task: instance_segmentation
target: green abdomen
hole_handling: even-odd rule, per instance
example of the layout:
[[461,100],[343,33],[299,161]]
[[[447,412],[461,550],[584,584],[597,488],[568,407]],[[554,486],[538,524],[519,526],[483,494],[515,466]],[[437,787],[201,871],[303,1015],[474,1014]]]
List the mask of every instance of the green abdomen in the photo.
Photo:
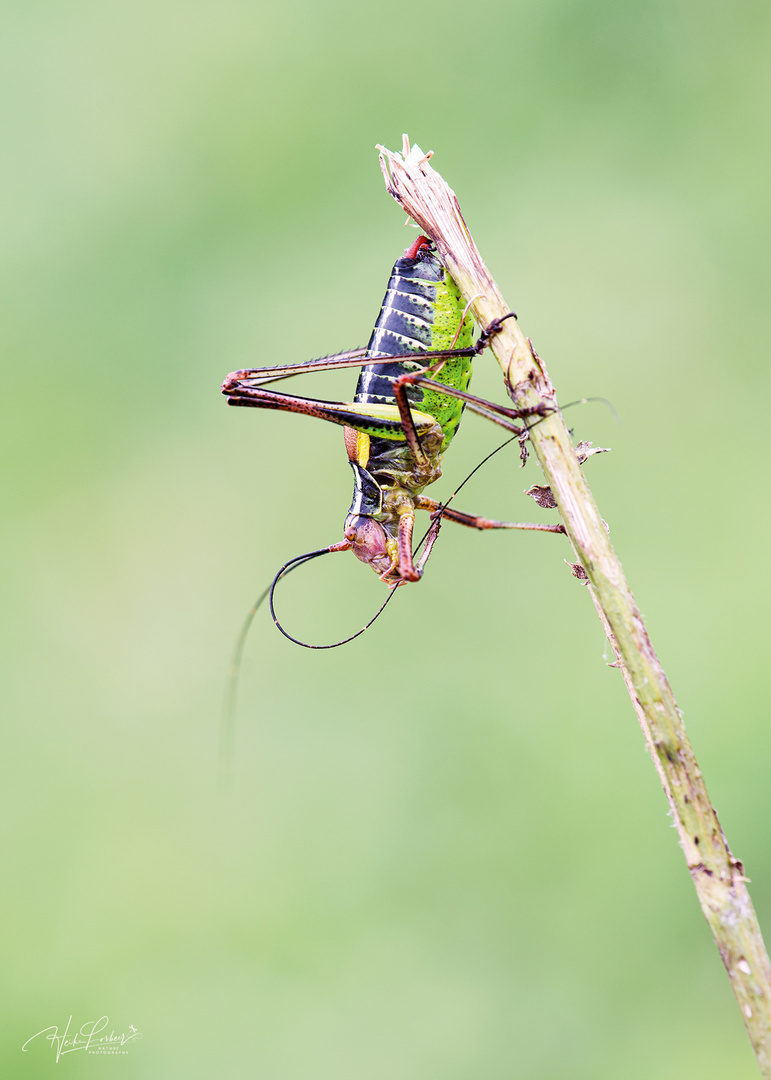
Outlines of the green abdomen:
[[[466,318],[458,335],[463,313],[463,302],[458,289],[436,253],[429,248],[427,242],[417,250],[415,258],[404,256],[395,263],[384,300],[368,346],[371,357],[414,353],[416,359],[375,366],[365,366],[361,371],[354,400],[358,403],[396,404],[391,383],[402,374],[424,370],[432,362],[431,358],[422,359],[421,354],[429,351],[469,347],[472,342],[472,325],[470,317]],[[442,429],[444,437],[442,451],[448,446],[459,426],[464,404],[455,397],[430,389],[412,386],[407,391],[411,403],[422,412],[433,416]],[[432,378],[456,389],[465,390],[471,378],[472,366],[471,357],[457,357],[446,361]],[[393,439],[403,439],[403,435],[395,431]]]

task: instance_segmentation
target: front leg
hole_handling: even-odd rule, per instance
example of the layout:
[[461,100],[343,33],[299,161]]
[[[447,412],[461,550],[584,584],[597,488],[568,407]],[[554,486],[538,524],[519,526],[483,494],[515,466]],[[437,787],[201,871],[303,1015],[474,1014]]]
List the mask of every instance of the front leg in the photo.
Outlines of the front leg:
[[564,525],[551,525],[543,523],[517,523],[501,521],[468,514],[445,506],[435,500],[420,494],[415,501],[416,508],[428,511],[432,516],[432,520],[437,516],[465,526],[481,530],[496,529],[511,529],[565,534]]
[[412,554],[412,540],[414,525],[414,511],[412,507],[404,507],[400,512],[398,532],[398,571],[401,581],[419,581],[422,571],[415,566]]

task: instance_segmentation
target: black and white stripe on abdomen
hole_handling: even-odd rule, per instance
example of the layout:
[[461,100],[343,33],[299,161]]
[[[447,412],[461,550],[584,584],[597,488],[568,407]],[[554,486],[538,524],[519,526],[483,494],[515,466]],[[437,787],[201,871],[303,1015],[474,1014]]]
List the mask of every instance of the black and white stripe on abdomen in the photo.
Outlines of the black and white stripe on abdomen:
[[[362,369],[357,385],[354,401],[361,404],[394,404],[393,381],[401,375],[410,372],[423,370],[425,364],[415,361],[400,361],[376,366],[367,366]],[[419,403],[424,397],[418,387],[407,387],[407,393],[410,400]],[[385,356],[394,354],[381,353]]]
[[[431,348],[435,290],[434,284],[419,279],[403,277],[395,272],[389,282],[389,286],[367,348],[372,356],[390,356],[413,352],[418,354]],[[362,369],[356,389],[355,402],[360,403],[393,403],[392,380],[407,372],[422,370],[425,365],[416,361],[401,361],[375,367],[366,366]],[[412,387],[408,391],[409,398],[419,404],[423,396],[418,388]]]

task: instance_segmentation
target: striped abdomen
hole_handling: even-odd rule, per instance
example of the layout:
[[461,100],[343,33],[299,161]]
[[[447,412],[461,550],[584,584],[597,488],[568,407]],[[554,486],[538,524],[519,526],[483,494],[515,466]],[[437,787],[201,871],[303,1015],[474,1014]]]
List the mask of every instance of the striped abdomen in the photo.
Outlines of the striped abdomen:
[[[472,331],[470,318],[465,320],[461,332],[457,335],[463,313],[463,302],[457,287],[425,237],[421,237],[394,265],[380,312],[368,346],[368,351],[373,357],[415,353],[415,360],[400,360],[389,364],[365,366],[361,371],[354,400],[358,403],[396,404],[392,389],[392,381],[402,374],[423,370],[432,360],[421,359],[420,354],[426,351],[468,347],[471,343]],[[444,431],[444,450],[459,426],[463,404],[455,397],[417,386],[407,388],[409,400],[421,411],[434,417]],[[471,358],[464,357],[447,360],[435,378],[449,386],[465,391],[471,378]]]

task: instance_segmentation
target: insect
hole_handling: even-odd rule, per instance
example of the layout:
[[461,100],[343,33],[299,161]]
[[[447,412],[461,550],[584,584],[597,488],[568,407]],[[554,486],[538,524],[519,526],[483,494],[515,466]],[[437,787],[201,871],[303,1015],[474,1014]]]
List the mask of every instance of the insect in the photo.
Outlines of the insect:
[[[424,489],[440,477],[442,456],[457,432],[464,408],[486,417],[523,439],[527,434],[522,412],[469,395],[473,359],[500,329],[503,319],[492,322],[473,345],[471,317],[467,315],[460,292],[429,239],[421,235],[394,264],[378,319],[367,347],[295,365],[239,370],[229,375],[221,386],[229,405],[273,409],[310,415],[343,426],[348,459],[354,474],[354,494],[344,527],[343,539],[320,552],[350,550],[391,588],[420,579],[443,518],[476,529],[530,529],[562,533],[562,526],[503,522],[457,511],[423,494]],[[303,372],[324,371],[348,367],[362,367],[353,402],[335,402],[289,395],[266,388],[266,384]],[[416,562],[412,546],[416,510],[428,511],[432,521],[420,556]]]

